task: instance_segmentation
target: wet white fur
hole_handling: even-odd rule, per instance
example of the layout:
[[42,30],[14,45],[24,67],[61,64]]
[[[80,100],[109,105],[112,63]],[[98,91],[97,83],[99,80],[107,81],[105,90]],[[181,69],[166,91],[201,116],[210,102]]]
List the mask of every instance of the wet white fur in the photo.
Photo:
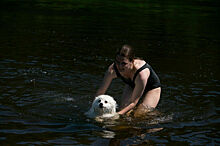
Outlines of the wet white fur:
[[[98,118],[96,117],[103,118],[109,118],[114,117],[118,115],[116,111],[117,105],[117,104],[113,97],[112,97],[108,95],[101,95],[97,96],[94,100],[90,109],[87,113],[86,111],[86,115],[91,118]],[[103,107],[101,109],[99,105],[99,104],[102,103]]]

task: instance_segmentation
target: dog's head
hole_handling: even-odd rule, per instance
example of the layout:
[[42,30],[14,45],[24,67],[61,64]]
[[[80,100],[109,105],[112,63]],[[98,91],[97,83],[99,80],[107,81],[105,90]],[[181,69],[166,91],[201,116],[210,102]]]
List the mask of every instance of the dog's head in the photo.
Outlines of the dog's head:
[[115,100],[113,99],[114,98],[108,95],[99,95],[101,96],[97,96],[93,102],[92,107],[92,108],[97,115],[111,114],[116,113],[116,109],[117,105]]

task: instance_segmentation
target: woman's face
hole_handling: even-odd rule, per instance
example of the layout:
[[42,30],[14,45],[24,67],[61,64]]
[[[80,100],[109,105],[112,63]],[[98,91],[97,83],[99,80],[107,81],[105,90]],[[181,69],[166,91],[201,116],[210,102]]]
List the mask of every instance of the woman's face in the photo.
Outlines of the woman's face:
[[120,72],[126,72],[130,70],[128,69],[131,69],[132,62],[128,61],[130,60],[125,57],[123,57],[119,55],[117,55],[115,61],[115,63],[117,67]]

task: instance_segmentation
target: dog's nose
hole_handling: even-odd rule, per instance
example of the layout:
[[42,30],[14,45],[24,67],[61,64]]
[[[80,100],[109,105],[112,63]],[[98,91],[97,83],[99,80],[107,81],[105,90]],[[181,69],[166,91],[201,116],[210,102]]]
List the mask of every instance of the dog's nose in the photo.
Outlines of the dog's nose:
[[99,106],[101,108],[103,108],[103,103],[100,103]]

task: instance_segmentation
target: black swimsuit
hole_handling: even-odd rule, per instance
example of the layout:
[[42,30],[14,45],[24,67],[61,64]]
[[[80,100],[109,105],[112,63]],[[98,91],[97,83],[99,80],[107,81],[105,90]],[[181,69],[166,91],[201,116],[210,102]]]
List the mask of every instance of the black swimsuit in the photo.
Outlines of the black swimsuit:
[[147,64],[145,64],[135,72],[133,79],[133,80],[125,78],[121,75],[116,66],[114,62],[114,69],[118,77],[119,77],[127,84],[133,89],[134,89],[135,85],[135,79],[139,72],[140,72],[146,68],[148,68],[150,71],[150,75],[148,79],[147,83],[144,90],[144,94],[148,91],[162,86],[161,85],[159,78],[150,65],[146,63]]

